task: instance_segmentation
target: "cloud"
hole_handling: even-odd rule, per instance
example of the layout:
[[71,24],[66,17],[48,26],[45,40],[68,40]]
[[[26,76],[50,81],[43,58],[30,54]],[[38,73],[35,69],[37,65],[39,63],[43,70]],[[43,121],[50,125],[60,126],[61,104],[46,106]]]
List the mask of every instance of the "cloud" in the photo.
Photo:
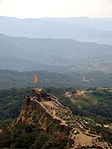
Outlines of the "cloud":
[[0,4],[1,3],[6,0],[0,0]]
[[108,0],[108,2],[112,3],[112,0]]
[[2,1],[4,0],[0,0],[0,4]]

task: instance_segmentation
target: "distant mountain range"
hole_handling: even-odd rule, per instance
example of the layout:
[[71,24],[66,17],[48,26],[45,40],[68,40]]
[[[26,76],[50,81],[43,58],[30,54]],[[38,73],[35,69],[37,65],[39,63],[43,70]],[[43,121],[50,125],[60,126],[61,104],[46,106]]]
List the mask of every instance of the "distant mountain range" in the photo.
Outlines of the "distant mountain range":
[[93,43],[81,42],[71,39],[54,39],[46,38],[48,39],[38,38],[32,38],[18,37],[14,37],[6,36],[2,34],[0,34],[0,69],[9,69],[21,71],[42,70],[53,72],[58,72],[79,71],[98,71],[111,72],[112,70],[112,46],[108,45],[99,44]]
[[92,19],[84,17],[80,18],[37,18],[22,19],[7,17],[2,17],[1,15],[0,20],[0,33],[6,34],[12,36],[21,36],[33,38],[58,38],[73,39],[81,41],[88,41],[108,44],[112,44],[112,18],[107,18]]

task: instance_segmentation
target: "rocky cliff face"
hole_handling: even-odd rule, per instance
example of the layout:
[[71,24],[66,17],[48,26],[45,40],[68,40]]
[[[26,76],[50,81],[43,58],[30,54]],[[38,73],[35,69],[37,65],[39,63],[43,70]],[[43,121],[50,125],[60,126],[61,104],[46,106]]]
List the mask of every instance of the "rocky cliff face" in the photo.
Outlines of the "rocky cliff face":
[[16,124],[23,122],[28,124],[30,125],[31,124],[37,126],[44,131],[51,134],[53,133],[57,133],[62,139],[62,140],[66,138],[68,141],[68,142],[65,148],[68,149],[76,149],[84,147],[91,147],[101,148],[105,149],[105,148],[109,149],[110,148],[107,142],[100,142],[101,136],[97,134],[92,134],[89,130],[89,128],[85,127],[83,123],[80,121],[73,115],[71,110],[66,107],[64,107],[60,102],[59,104],[58,98],[57,98],[54,96],[45,92],[42,88],[32,88],[32,96],[30,97],[26,97],[26,101],[16,122]]

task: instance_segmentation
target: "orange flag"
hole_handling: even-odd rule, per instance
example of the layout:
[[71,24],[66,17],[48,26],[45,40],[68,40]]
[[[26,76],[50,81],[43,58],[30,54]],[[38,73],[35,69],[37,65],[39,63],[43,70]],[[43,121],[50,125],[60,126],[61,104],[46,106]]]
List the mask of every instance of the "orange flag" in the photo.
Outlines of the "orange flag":
[[34,76],[35,79],[33,83],[37,83],[37,76]]

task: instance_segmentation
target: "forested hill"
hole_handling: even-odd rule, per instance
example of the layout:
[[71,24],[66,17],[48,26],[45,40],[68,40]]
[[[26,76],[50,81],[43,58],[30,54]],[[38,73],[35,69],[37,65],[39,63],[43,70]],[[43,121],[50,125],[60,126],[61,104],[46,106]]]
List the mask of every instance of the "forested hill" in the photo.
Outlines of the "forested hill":
[[[21,72],[9,70],[0,70],[0,89],[17,88],[31,87],[36,86],[41,87],[45,86],[60,87],[73,87],[82,89],[86,89],[90,87],[96,87],[100,86],[103,87],[107,87],[112,88],[112,74],[106,73],[101,72],[97,71],[82,73],[77,72],[69,73],[60,73],[41,71],[37,71]],[[35,74],[36,75],[37,75],[38,81],[39,82],[35,84],[33,83]]]

